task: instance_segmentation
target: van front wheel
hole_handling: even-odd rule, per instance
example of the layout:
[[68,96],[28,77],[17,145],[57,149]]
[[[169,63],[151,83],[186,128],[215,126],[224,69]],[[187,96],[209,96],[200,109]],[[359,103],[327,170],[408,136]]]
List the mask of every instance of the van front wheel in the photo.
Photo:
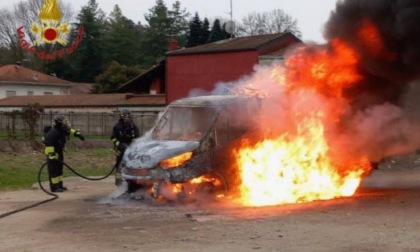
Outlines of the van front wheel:
[[129,193],[133,193],[140,189],[143,186],[138,185],[135,181],[129,180],[125,181],[127,182],[127,192]]

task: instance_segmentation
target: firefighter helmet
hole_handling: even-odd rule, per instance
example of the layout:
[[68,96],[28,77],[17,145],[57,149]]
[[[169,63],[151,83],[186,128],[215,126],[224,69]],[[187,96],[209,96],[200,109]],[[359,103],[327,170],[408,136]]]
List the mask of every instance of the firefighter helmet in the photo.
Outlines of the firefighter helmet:
[[120,112],[120,119],[123,120],[124,123],[131,123],[132,121],[131,112],[127,109],[121,109]]
[[71,127],[69,122],[65,116],[61,114],[58,114],[54,116],[54,124],[57,128],[58,127],[67,132],[68,131],[69,131]]
[[54,116],[54,121],[55,125],[59,125],[66,124],[67,122],[67,121],[66,117],[61,114],[58,114]]
[[131,112],[127,109],[122,109],[120,112],[120,118],[130,118],[131,116]]

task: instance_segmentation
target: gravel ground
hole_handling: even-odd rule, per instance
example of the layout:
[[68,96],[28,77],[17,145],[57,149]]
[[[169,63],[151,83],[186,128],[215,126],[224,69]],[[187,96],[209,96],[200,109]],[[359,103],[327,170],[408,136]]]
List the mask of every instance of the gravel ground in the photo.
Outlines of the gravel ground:
[[[419,158],[415,155],[409,158],[387,160],[363,182],[362,186],[353,197],[326,201],[321,201],[303,204],[256,208],[247,208],[236,205],[226,200],[218,202],[197,202],[190,204],[157,203],[149,200],[114,199],[112,196],[117,194],[111,178],[97,182],[86,181],[76,177],[65,178],[65,182],[69,189],[56,200],[1,219],[0,238],[0,251],[38,252],[97,251],[250,251],[420,251],[420,171],[415,164]],[[0,192],[0,214],[50,197],[34,186],[34,189]]]

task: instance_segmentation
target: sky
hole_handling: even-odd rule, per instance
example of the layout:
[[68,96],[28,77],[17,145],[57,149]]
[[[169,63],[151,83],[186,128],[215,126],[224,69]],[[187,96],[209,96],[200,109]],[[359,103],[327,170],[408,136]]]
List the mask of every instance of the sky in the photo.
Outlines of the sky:
[[[281,9],[297,20],[299,29],[302,33],[302,39],[306,42],[312,41],[318,43],[323,43],[323,27],[329,18],[331,11],[335,9],[336,0],[242,0],[179,0],[182,8],[184,8],[192,15],[197,11],[201,19],[208,18],[212,20],[217,17],[226,19],[230,19],[231,3],[232,2],[232,8],[233,20],[241,21],[243,17],[253,12],[261,13],[264,12],[269,12],[275,9]],[[97,0],[98,5],[105,13],[109,14],[117,3],[124,14],[123,15],[135,22],[140,22],[145,23],[144,16],[155,4],[157,0]],[[61,0],[66,3],[70,3],[76,13],[80,11],[80,8],[88,3],[88,0]],[[11,10],[15,4],[23,0],[9,0],[0,2],[0,8],[7,8]],[[173,3],[177,0],[164,0],[168,8],[171,8]]]

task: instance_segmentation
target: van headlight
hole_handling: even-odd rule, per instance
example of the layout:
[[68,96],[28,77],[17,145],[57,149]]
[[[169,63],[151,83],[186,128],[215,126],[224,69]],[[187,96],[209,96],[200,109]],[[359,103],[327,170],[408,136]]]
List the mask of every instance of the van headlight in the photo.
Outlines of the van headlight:
[[160,166],[165,169],[168,169],[177,167],[183,164],[187,161],[191,159],[192,155],[192,152],[186,152],[182,154],[162,161],[160,162]]

